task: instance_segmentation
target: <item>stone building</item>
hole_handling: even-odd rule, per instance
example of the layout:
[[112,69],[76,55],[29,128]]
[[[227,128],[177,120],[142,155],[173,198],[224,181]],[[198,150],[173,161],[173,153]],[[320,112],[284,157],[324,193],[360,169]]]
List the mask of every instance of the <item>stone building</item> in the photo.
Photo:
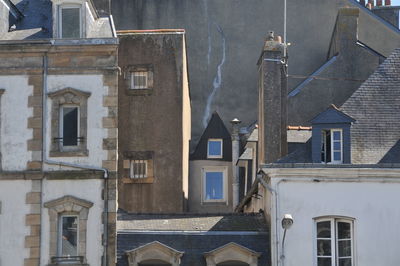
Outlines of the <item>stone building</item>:
[[0,146],[1,158],[0,181],[0,264],[20,266],[57,265],[115,265],[116,195],[117,140],[117,109],[118,81],[117,50],[118,42],[111,17],[99,17],[91,1],[84,0],[68,1],[59,0],[49,1],[6,0],[0,2],[0,87],[1,91],[0,118]]
[[184,30],[161,30],[157,31],[118,31],[119,43],[119,64],[122,74],[119,79],[119,98],[118,102],[119,116],[119,208],[129,212],[162,213],[170,213],[183,212],[187,210],[189,165],[188,161],[191,124],[191,106],[188,81],[185,34]]

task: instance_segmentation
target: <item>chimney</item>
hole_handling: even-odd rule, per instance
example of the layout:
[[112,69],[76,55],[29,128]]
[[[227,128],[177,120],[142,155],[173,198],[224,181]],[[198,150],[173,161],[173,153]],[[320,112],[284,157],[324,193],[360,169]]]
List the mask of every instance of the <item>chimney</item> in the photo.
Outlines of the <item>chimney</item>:
[[276,161],[287,154],[287,72],[286,58],[283,58],[286,47],[282,42],[280,37],[275,37],[273,31],[270,31],[264,46],[262,53],[258,62],[259,76],[259,128],[259,140],[258,144],[259,156],[259,164],[272,163]]
[[364,6],[366,5],[366,4],[365,0],[360,0],[359,3]]
[[239,124],[242,122],[236,118],[234,118],[234,119],[230,121],[232,128],[231,138],[232,140],[232,173],[233,177],[232,186],[232,192],[233,210],[236,210],[235,209],[239,203],[239,167],[237,166],[237,162],[240,154],[239,131]]
[[385,0],[385,6],[391,6],[391,0]]
[[377,0],[376,5],[377,6],[382,6],[382,0]]

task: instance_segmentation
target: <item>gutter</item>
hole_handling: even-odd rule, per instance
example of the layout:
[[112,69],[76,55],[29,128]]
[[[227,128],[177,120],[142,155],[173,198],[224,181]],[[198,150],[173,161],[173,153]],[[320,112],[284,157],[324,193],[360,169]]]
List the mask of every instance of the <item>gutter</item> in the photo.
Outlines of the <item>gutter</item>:
[[[53,165],[63,166],[81,169],[85,169],[103,171],[104,185],[104,205],[105,221],[103,221],[104,227],[103,231],[104,235],[103,242],[104,249],[103,254],[103,266],[108,265],[108,215],[108,176],[108,169],[95,166],[84,165],[64,162],[60,161],[51,160],[47,158],[47,135],[46,137],[47,129],[47,97],[48,93],[47,89],[48,61],[48,56],[46,51],[43,57],[43,81],[42,104],[42,170],[44,173],[44,164]],[[43,239],[42,235],[43,231],[42,228],[43,222],[42,224],[43,194],[43,184],[45,177],[41,178],[41,191],[42,195],[41,199],[40,218],[41,231],[39,241],[41,249]],[[39,265],[41,261],[41,251],[40,249],[39,260]]]

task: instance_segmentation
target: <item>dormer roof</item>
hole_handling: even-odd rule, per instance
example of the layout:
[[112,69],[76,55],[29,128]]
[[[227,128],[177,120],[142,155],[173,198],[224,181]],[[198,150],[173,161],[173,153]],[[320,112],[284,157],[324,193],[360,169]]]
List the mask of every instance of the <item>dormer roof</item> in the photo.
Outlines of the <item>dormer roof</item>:
[[341,111],[334,105],[332,104],[329,108],[319,114],[314,118],[311,121],[312,124],[346,124],[355,122],[355,119],[354,119],[348,115]]

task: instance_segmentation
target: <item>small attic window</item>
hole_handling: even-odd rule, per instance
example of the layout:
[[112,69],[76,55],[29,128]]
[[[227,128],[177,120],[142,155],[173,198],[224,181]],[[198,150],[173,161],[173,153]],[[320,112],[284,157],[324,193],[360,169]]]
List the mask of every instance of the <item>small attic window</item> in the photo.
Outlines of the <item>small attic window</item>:
[[82,31],[81,6],[79,5],[62,5],[60,6],[59,7],[59,37],[62,38],[81,38],[82,36]]
[[342,134],[342,130],[340,129],[331,129],[327,130],[322,130],[321,133],[322,133],[321,140],[321,162],[324,163],[334,163],[338,164],[343,162],[342,155],[342,144],[343,146],[342,138],[343,140]]
[[207,151],[207,158],[222,158],[223,156],[222,152],[223,140],[221,139],[210,139],[208,140]]

